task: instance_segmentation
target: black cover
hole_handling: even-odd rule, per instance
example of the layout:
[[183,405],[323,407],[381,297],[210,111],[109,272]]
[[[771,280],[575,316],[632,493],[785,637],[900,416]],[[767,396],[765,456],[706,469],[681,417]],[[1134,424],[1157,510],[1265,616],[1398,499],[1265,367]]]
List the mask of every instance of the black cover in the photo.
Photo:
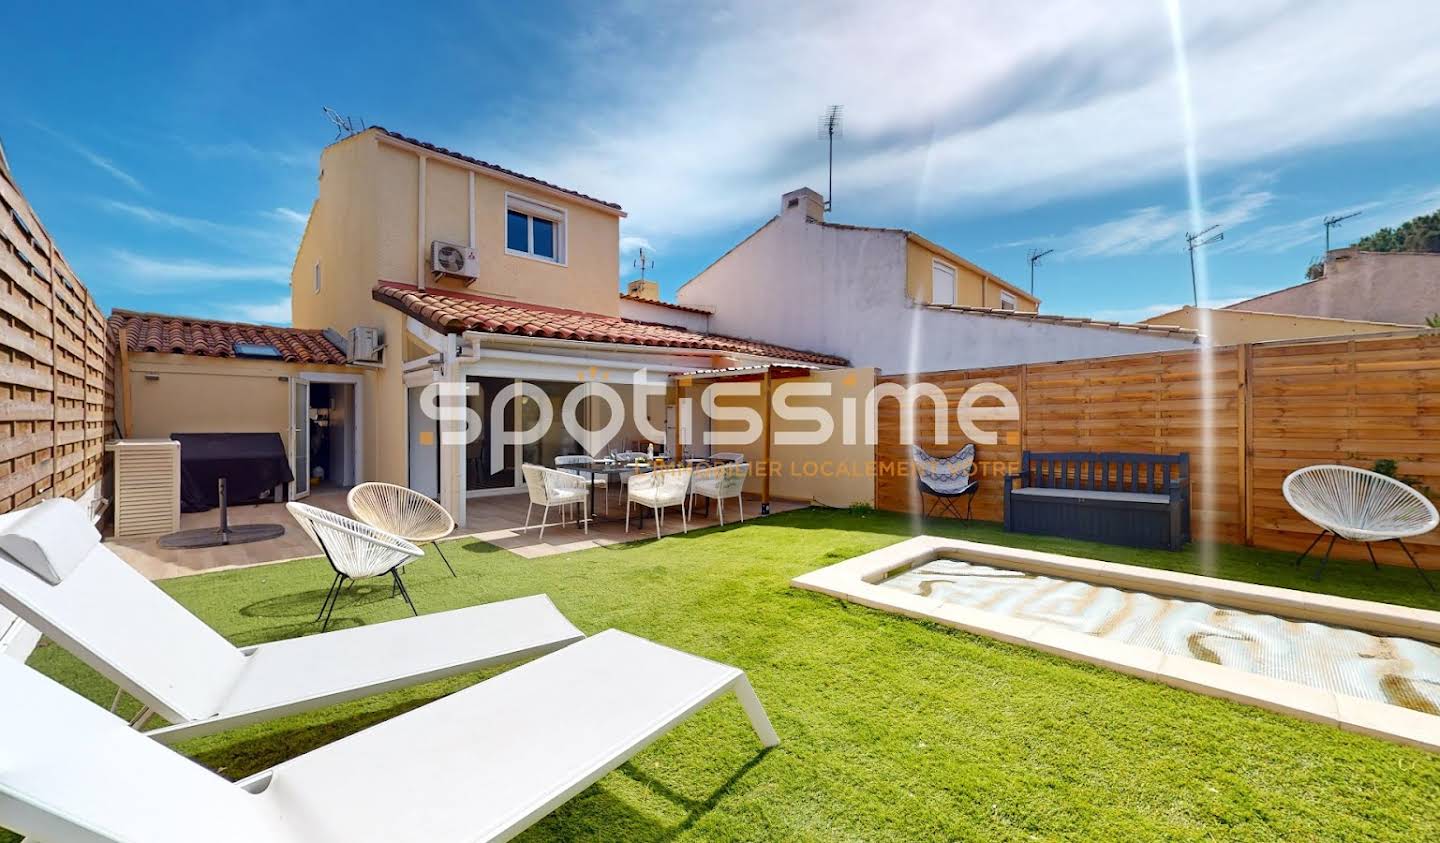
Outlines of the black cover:
[[242,433],[190,434],[176,433],[170,438],[181,443],[181,507],[183,512],[200,512],[218,506],[218,480],[223,477],[227,482],[227,495],[229,504],[250,503],[273,499],[275,487],[290,483],[294,479],[282,439],[278,433]]

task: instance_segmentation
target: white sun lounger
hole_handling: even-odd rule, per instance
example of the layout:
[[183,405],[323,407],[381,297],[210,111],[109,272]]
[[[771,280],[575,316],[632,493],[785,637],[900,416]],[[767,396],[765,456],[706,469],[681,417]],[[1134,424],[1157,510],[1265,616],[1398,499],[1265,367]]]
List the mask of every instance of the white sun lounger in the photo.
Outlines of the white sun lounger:
[[0,661],[0,824],[48,843],[235,843],[259,841],[320,843],[501,841],[509,839],[605,775],[712,700],[734,691],[764,746],[779,741],[743,671],[611,630],[280,764],[236,785],[129,729],[120,720],[18,662]]
[[145,733],[166,743],[196,737],[551,652],[584,638],[544,594],[280,641],[239,650],[102,545],[79,505],[59,498],[0,518],[0,603],[136,698],[147,708],[135,722],[141,727],[152,711],[174,724]]

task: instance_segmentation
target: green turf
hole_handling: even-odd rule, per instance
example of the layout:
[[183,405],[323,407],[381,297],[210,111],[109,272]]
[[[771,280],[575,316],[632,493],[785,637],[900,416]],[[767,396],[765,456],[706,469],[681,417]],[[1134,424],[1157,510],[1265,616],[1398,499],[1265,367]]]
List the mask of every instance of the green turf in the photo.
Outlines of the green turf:
[[[761,753],[737,705],[729,699],[711,706],[531,829],[522,840],[629,841],[690,840],[1440,840],[1440,759],[1425,753],[791,589],[790,577],[900,540],[912,529],[907,519],[883,514],[804,510],[733,528],[531,560],[467,539],[446,546],[461,577],[453,580],[435,557],[415,563],[408,579],[416,603],[428,612],[545,591],[587,633],[613,626],[747,669],[782,738],[781,747]],[[1173,554],[1003,534],[996,526],[929,522],[926,531],[1440,609],[1412,571],[1338,563],[1318,585],[1295,571],[1287,555],[1225,546],[1206,564],[1195,549]],[[330,578],[324,562],[313,560],[164,581],[162,587],[239,645],[307,633]],[[181,751],[236,779],[478,680],[467,676],[183,744]],[[114,689],[55,646],[44,645],[30,663],[107,705]],[[339,603],[337,623],[371,623],[403,617],[407,611],[379,584]]]

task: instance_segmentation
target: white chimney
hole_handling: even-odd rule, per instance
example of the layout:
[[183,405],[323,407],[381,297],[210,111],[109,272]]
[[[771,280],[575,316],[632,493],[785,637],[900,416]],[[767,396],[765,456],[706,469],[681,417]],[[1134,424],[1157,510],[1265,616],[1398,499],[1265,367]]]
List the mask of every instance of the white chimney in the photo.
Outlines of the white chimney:
[[824,199],[818,192],[807,187],[786,193],[782,196],[781,209],[781,216],[789,216],[795,214],[802,214],[806,219],[816,222],[824,222]]

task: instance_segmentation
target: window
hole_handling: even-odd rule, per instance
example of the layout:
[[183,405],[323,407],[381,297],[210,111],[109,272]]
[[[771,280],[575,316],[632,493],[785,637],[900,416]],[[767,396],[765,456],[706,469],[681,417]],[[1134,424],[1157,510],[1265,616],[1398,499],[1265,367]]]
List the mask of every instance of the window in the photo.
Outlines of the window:
[[239,357],[278,359],[284,357],[278,348],[271,344],[254,342],[235,342],[234,347],[234,354]]
[[565,211],[551,208],[514,196],[507,196],[506,237],[506,248],[509,253],[561,264],[565,264]]
[[939,261],[934,261],[932,271],[932,288],[931,303],[937,305],[951,305],[955,304],[956,273],[954,268]]
[[320,293],[322,284],[321,265],[319,261],[314,264],[313,273],[313,290],[316,294]]
[[1000,310],[1014,311],[1017,310],[1017,301],[1015,297],[1012,293],[1002,291],[1000,294]]

